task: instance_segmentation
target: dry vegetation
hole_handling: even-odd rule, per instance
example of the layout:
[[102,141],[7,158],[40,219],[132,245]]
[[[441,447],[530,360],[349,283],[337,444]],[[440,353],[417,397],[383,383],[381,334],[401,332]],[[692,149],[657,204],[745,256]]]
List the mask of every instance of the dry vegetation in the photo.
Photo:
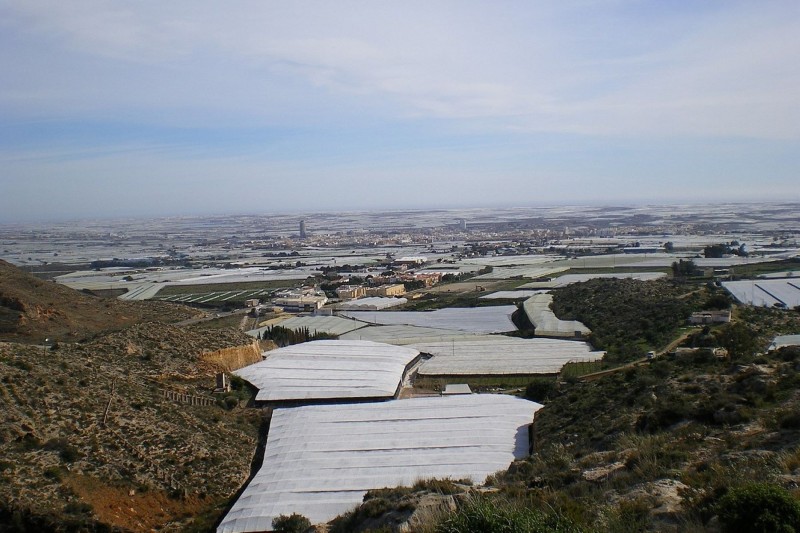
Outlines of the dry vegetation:
[[[224,506],[247,478],[263,421],[261,411],[244,409],[253,393],[240,380],[230,394],[213,396],[218,360],[241,355],[231,347],[242,346],[242,353],[253,351],[252,339],[235,330],[186,329],[155,322],[141,322],[152,311],[152,306],[102,300],[11,272],[24,285],[11,295],[26,306],[23,317],[47,304],[56,318],[24,319],[13,335],[30,341],[51,332],[66,327],[85,336],[100,329],[111,330],[80,342],[65,342],[63,337],[53,346],[0,342],[0,524],[9,531],[155,530],[209,530]],[[191,314],[175,306],[165,306],[173,319]],[[108,314],[83,319],[98,309],[109,309]],[[3,285],[7,299],[9,279],[4,276]]]

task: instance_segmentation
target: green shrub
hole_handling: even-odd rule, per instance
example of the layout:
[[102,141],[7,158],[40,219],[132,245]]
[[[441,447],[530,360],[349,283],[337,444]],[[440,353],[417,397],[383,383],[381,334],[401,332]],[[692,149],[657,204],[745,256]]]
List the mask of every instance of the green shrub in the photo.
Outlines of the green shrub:
[[216,400],[217,405],[227,410],[231,410],[235,408],[239,405],[239,398],[234,395],[229,395],[225,396],[218,396]]
[[533,401],[542,403],[552,397],[556,390],[556,382],[554,379],[542,378],[536,378],[527,385],[525,392],[525,398]]
[[717,507],[718,516],[724,532],[729,533],[747,532],[752,533],[795,533],[800,532],[800,502],[791,496],[789,492],[779,486],[768,484],[750,484],[742,487],[733,489],[720,500]]
[[59,452],[59,456],[65,463],[72,463],[81,457],[81,454],[78,449],[70,444],[69,443],[66,438],[54,438],[47,441],[42,447],[46,450]]
[[283,533],[303,533],[310,529],[312,525],[309,519],[302,515],[295,513],[288,515],[280,515],[273,519],[273,529],[278,532]]

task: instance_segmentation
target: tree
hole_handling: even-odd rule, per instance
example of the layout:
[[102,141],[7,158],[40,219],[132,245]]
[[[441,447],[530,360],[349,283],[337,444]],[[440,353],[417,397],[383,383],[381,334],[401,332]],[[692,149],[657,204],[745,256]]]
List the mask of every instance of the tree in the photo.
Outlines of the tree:
[[703,305],[703,310],[722,310],[731,308],[732,303],[731,299],[726,295],[721,293],[712,294],[708,299]]
[[404,286],[406,291],[412,291],[418,289],[424,288],[427,286],[423,280],[411,280],[404,282]]
[[730,323],[717,330],[714,334],[720,346],[725,348],[732,359],[750,356],[757,351],[758,347],[756,332],[746,325],[740,322]]
[[677,278],[689,277],[693,275],[696,271],[696,267],[695,263],[691,260],[684,260],[682,259],[677,262],[672,262],[672,268],[673,276]]
[[723,244],[715,244],[704,247],[704,257],[709,258],[720,258],[724,255],[730,253],[730,249],[727,245]]

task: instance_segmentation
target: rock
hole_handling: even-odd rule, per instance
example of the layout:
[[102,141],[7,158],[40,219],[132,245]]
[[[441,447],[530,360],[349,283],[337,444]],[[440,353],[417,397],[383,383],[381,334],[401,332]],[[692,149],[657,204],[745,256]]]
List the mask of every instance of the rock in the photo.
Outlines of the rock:
[[649,498],[653,503],[653,508],[651,514],[654,518],[662,520],[677,518],[682,510],[683,499],[680,492],[689,488],[688,486],[677,480],[671,479],[663,479],[652,482],[646,483],[639,485],[622,498],[633,500],[643,498]]
[[444,495],[428,494],[420,498],[414,511],[407,521],[400,525],[398,530],[404,532],[411,532],[418,531],[422,525],[431,523],[431,517],[439,516],[453,512],[457,509],[455,498],[451,495]]
[[626,468],[625,463],[618,462],[583,471],[581,476],[584,480],[594,482],[601,482],[606,481],[609,477]]

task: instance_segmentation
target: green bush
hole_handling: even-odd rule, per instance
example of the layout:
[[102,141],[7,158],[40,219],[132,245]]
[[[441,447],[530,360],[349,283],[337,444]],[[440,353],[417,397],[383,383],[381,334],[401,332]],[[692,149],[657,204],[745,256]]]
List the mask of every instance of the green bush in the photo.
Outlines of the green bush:
[[800,502],[794,498],[787,490],[775,485],[758,483],[746,485],[732,490],[718,501],[717,511],[723,532],[730,533],[746,532],[751,533],[800,533]]
[[542,378],[536,378],[527,385],[525,392],[525,398],[533,401],[542,403],[552,397],[556,390],[556,382],[554,379]]
[[310,529],[312,525],[309,519],[302,515],[295,513],[288,515],[280,515],[273,520],[273,529],[278,532],[283,533],[303,533]]

